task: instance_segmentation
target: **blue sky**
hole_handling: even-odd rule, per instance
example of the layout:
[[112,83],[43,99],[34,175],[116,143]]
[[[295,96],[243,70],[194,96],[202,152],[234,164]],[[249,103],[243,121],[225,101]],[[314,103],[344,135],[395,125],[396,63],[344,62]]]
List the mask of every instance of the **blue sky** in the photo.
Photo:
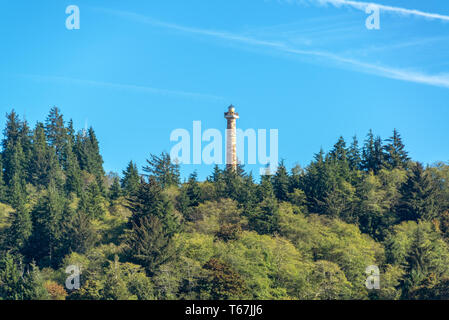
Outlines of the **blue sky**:
[[[51,106],[59,106],[67,120],[72,117],[76,127],[93,126],[100,140],[105,169],[120,172],[130,159],[142,166],[150,154],[170,150],[174,143],[169,140],[171,131],[177,128],[192,130],[192,121],[201,119],[203,128],[225,129],[224,111],[231,102],[240,114],[238,128],[279,129],[279,155],[290,167],[297,163],[306,166],[320,147],[329,150],[341,134],[348,142],[355,133],[361,142],[370,128],[384,139],[390,136],[394,127],[400,131],[412,158],[427,163],[449,160],[449,2],[438,0],[381,0],[380,30],[368,30],[365,26],[365,3],[359,1],[327,0],[278,1],[274,0],[225,0],[105,1],[93,0],[53,1],[3,0],[0,12],[0,110],[3,115],[13,108],[32,124],[45,118]],[[74,4],[80,8],[81,30],[67,30],[65,7]],[[188,165],[181,168],[184,175],[198,169],[202,179],[212,171],[212,167]],[[0,126],[4,128],[5,120],[2,115]],[[259,166],[249,167],[257,173]]]

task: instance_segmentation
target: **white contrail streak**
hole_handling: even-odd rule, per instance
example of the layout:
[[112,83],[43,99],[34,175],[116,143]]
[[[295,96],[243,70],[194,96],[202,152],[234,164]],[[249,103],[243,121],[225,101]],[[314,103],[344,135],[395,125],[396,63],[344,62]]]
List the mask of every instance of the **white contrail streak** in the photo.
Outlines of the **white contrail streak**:
[[[431,75],[410,70],[400,69],[368,63],[344,57],[330,52],[314,50],[299,49],[293,48],[284,42],[272,41],[267,41],[232,33],[207,29],[194,28],[155,20],[140,14],[130,12],[102,9],[102,11],[135,21],[146,24],[174,30],[185,33],[202,35],[218,39],[228,40],[255,46],[269,48],[282,52],[303,56],[315,57],[353,68],[360,72],[378,75],[387,78],[442,87],[449,88],[449,74],[439,74]],[[325,0],[328,1],[338,1],[336,0]]]
[[392,6],[384,5],[372,2],[363,2],[348,0],[308,0],[311,2],[317,3],[322,5],[325,4],[331,4],[336,7],[343,6],[350,6],[360,10],[365,11],[367,7],[372,6],[376,6],[382,11],[395,13],[403,15],[409,15],[427,18],[430,19],[435,19],[443,21],[449,21],[449,16],[436,13],[430,13],[418,10]]
[[224,98],[217,96],[207,94],[191,92],[173,90],[163,89],[145,86],[129,84],[117,83],[108,82],[73,78],[60,76],[44,75],[22,74],[18,76],[40,81],[47,81],[62,82],[80,85],[109,88],[121,90],[128,90],[164,95],[181,96],[185,97],[196,98],[201,98],[215,100],[223,100]]

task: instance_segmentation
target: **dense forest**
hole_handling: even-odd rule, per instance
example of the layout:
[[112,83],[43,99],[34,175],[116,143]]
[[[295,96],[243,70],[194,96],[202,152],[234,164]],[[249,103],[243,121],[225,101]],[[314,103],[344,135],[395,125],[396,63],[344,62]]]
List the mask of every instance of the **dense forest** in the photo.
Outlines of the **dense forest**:
[[[390,138],[383,140],[370,131],[360,146],[355,136],[348,145],[341,136],[331,150],[318,152],[307,167],[287,169],[282,160],[275,175],[264,175],[258,183],[241,165],[237,170],[223,170],[216,166],[206,181],[199,181],[195,172],[181,182],[179,166],[173,163],[167,153],[149,155],[146,165],[139,169],[133,161],[120,173],[105,173],[98,140],[92,128],[75,132],[73,121],[65,121],[59,109],[54,106],[44,122],[37,122],[33,129],[13,111],[7,114],[0,156],[0,299],[296,299],[449,299],[449,165],[442,162],[427,166],[410,159],[399,133],[395,129]],[[80,289],[66,289],[66,267],[72,265],[81,267]],[[367,266],[376,265],[380,270],[380,289],[369,290],[365,285]]]

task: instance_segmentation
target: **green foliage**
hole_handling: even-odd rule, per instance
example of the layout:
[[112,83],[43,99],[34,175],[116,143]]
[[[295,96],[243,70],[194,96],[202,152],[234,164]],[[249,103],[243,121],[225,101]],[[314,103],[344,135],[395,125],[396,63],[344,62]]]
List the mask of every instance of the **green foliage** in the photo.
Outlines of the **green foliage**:
[[[44,124],[38,122],[32,129],[13,111],[7,115],[0,157],[0,299],[80,299],[103,300],[199,299],[448,299],[449,276],[449,165],[439,162],[429,168],[411,161],[398,132],[394,129],[392,137],[384,141],[370,131],[361,149],[355,136],[349,147],[341,136],[328,153],[322,149],[304,169],[297,165],[289,171],[282,160],[275,175],[263,175],[259,184],[240,164],[236,170],[215,168],[206,181],[199,181],[195,171],[183,184],[180,180],[180,167],[165,153],[150,156],[141,176],[135,163],[130,161],[120,178],[116,173],[105,174],[98,141],[93,130],[75,132],[72,120],[66,126],[59,108],[53,107]],[[65,291],[66,266],[77,265],[81,270],[79,290]],[[368,290],[365,286],[367,267],[373,265],[380,268],[380,290]]]
[[89,218],[101,218],[105,215],[106,211],[106,201],[103,196],[100,189],[98,183],[94,181],[88,185],[86,190],[81,194],[81,198],[79,204],[79,210],[86,214]]
[[143,168],[143,171],[148,173],[150,177],[154,177],[155,181],[163,188],[173,185],[179,185],[180,181],[179,165],[172,162],[169,154],[164,152],[159,156],[152,154],[150,155],[150,159],[146,160],[148,165]]
[[157,216],[153,216],[141,218],[138,222],[133,222],[133,226],[128,235],[126,242],[128,254],[133,261],[144,266],[149,275],[154,275],[158,270],[161,265],[172,259],[175,254],[174,246],[169,235],[164,232],[164,226]]
[[25,266],[22,263],[21,259],[7,253],[0,258],[0,300],[45,300],[49,298],[48,293],[44,286],[44,281],[38,268],[33,264]]
[[131,160],[124,172],[123,170],[123,177],[121,180],[121,186],[125,194],[129,196],[134,195],[137,191],[139,187],[140,179],[140,178],[137,167]]
[[429,172],[425,171],[421,163],[417,163],[412,167],[407,180],[402,186],[400,190],[401,196],[398,206],[397,211],[402,221],[412,220],[416,221],[420,219],[431,220],[437,216],[437,205],[435,202],[435,186],[433,181]]
[[207,275],[199,281],[198,285],[195,290],[199,291],[201,296],[204,296],[206,291],[209,297],[214,300],[226,300],[241,297],[245,290],[244,282],[238,273],[234,271],[226,264],[217,259],[213,258],[208,261],[202,268],[208,271]]
[[394,228],[394,233],[386,240],[387,252],[387,257],[390,263],[401,266],[404,271],[404,275],[401,280],[402,297],[409,299],[426,299],[432,288],[448,277],[449,267],[449,256],[448,245],[430,222],[417,222],[410,221],[404,222]]

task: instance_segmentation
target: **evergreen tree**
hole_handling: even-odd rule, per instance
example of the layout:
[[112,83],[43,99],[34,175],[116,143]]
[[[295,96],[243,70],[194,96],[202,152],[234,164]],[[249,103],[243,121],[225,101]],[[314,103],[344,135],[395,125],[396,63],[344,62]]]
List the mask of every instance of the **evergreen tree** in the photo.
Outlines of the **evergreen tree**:
[[66,178],[65,183],[65,189],[67,194],[73,192],[78,195],[81,195],[82,187],[81,171],[79,165],[78,160],[72,148],[72,143],[70,140],[64,145],[63,154],[63,167],[65,174]]
[[341,136],[334,146],[326,160],[328,168],[332,171],[332,175],[336,177],[339,182],[344,181],[349,181],[350,175],[350,170],[347,153],[346,146],[346,141]]
[[38,268],[33,264],[26,270],[24,270],[23,264],[20,258],[15,257],[9,253],[7,253],[0,258],[0,300],[43,300],[48,299],[48,294],[43,285],[43,279]]
[[92,174],[97,178],[102,178],[104,175],[103,160],[100,154],[99,144],[94,131],[92,127],[87,132],[83,131],[78,133],[75,138],[75,143],[73,147],[73,150],[77,156],[81,171],[82,169]]
[[49,299],[49,295],[44,285],[44,279],[38,267],[32,262],[24,275],[24,290],[23,288],[24,296],[24,300],[45,300]]
[[128,235],[126,242],[128,254],[131,260],[144,266],[149,276],[153,276],[159,269],[159,267],[174,258],[175,254],[175,248],[171,239],[171,236],[165,230],[163,224],[157,216],[146,216],[139,219],[137,222],[133,222],[132,228]]
[[309,212],[318,213],[324,213],[325,209],[323,206],[325,199],[335,185],[335,177],[331,175],[328,164],[324,159],[324,151],[321,149],[319,153],[315,155],[315,159],[307,168],[303,179],[301,188],[305,193],[307,197],[308,207]]
[[143,168],[143,171],[148,173],[148,176],[154,177],[155,181],[159,183],[163,189],[172,185],[178,186],[180,183],[180,179],[179,164],[172,163],[169,153],[163,152],[160,157],[153,154],[150,155],[150,159],[146,159],[148,165]]
[[93,174],[97,177],[104,177],[103,161],[102,157],[100,153],[99,143],[96,137],[96,134],[91,126],[88,131],[88,158],[87,171]]
[[46,194],[39,200],[37,205],[32,212],[31,217],[32,215],[33,228],[27,251],[27,256],[35,260],[40,265],[51,265],[53,266],[58,263],[56,253],[62,232],[61,223],[64,215],[65,205],[65,199],[56,188],[55,184],[51,183],[47,190]]
[[11,217],[11,224],[9,229],[7,232],[7,247],[13,252],[22,252],[28,243],[28,241],[32,233],[32,223],[31,216],[29,210],[25,205],[25,200],[23,199],[14,212]]
[[106,275],[103,288],[100,292],[103,300],[128,300],[131,295],[128,289],[122,269],[118,261],[118,257],[116,256],[113,262],[109,260],[109,266],[106,271]]
[[381,138],[380,137],[376,137],[374,145],[374,165],[373,170],[376,174],[377,173],[381,170],[384,165],[385,159],[384,149]]
[[17,114],[13,111],[9,114],[7,114],[7,121],[6,126],[3,132],[4,136],[2,143],[3,150],[2,157],[4,173],[4,180],[7,186],[10,186],[13,178],[17,179],[24,182],[26,178],[26,159],[22,143],[23,132],[22,129],[22,123],[19,119]]
[[61,169],[57,158],[53,149],[47,145],[45,138],[44,125],[38,122],[34,131],[32,154],[30,164],[29,171],[30,181],[33,185],[47,187],[49,186],[50,181],[54,181],[58,187],[62,186],[63,182]]
[[213,171],[213,173],[206,179],[209,181],[214,183],[220,181],[222,178],[222,170],[219,169],[218,165],[215,165]]
[[72,146],[74,145],[75,141],[75,133],[73,121],[71,118],[69,121],[66,129],[68,142],[70,142]]
[[429,173],[424,169],[422,164],[418,162],[413,166],[405,183],[401,186],[400,191],[401,197],[398,205],[397,212],[402,221],[409,220],[417,221],[420,219],[431,220],[437,215],[437,206],[435,202],[435,186]]
[[408,161],[410,160],[406,151],[400,135],[396,129],[393,130],[393,136],[386,140],[389,143],[383,147],[386,153],[386,166],[388,169],[403,168],[407,168]]
[[[225,198],[229,198],[237,201],[241,203],[242,202],[241,193],[242,195],[243,182],[245,174],[244,170],[242,166],[238,165],[236,171],[231,168],[226,168],[223,172],[222,181],[217,185],[222,188],[220,196]],[[222,183],[222,185],[219,184]]]
[[0,155],[0,202],[4,202],[7,201],[7,190],[3,177],[3,167],[1,153]]
[[[13,175],[9,185],[8,192],[8,201],[11,205],[14,208],[18,208],[22,204],[23,204],[26,198],[25,185],[25,181],[23,178],[23,176],[19,170],[16,170]],[[18,163],[19,161],[20,156],[17,155],[17,157],[15,157],[15,163]]]
[[356,136],[354,136],[351,144],[347,152],[347,156],[349,164],[350,169],[353,170],[359,170],[361,166],[361,160],[359,146],[358,141]]
[[121,180],[121,186],[125,194],[129,196],[134,195],[137,191],[139,187],[140,182],[140,178],[136,164],[135,164],[131,161],[130,161],[125,171],[123,171],[123,177]]
[[102,194],[98,184],[95,180],[87,186],[86,190],[81,193],[81,198],[78,207],[79,210],[85,214],[90,218],[96,219],[104,217],[105,211],[105,200]]
[[401,282],[401,286],[403,290],[402,295],[403,299],[431,299],[441,291],[436,288],[441,280],[447,278],[447,263],[448,259],[447,250],[447,244],[439,239],[438,234],[434,231],[429,223],[418,223],[412,235],[411,245],[406,255],[404,265],[405,273]]
[[21,129],[22,124],[17,114],[13,109],[10,114],[6,114],[7,121],[3,133],[4,139],[3,137],[2,144],[3,150],[7,149],[8,145],[14,145],[20,141]]
[[186,194],[189,200],[189,206],[198,206],[201,200],[201,190],[199,184],[197,180],[197,173],[196,171],[190,175],[186,186]]
[[276,173],[273,177],[273,185],[274,191],[276,198],[280,201],[287,201],[288,199],[289,183],[289,176],[283,160],[279,163]]
[[267,175],[263,175],[258,193],[260,198],[260,203],[251,211],[247,213],[249,221],[249,226],[260,234],[273,234],[278,231],[279,225],[279,206],[276,199],[274,192],[273,186],[271,180],[271,176]]
[[215,197],[214,200],[219,200],[219,198],[226,197],[226,183],[224,177],[224,171],[219,168],[218,165],[214,165],[213,173],[206,179],[210,182],[213,183],[215,193]]
[[385,159],[384,148],[382,144],[382,141],[380,137],[374,137],[372,130],[370,130],[365,141],[365,144],[363,148],[362,155],[362,159],[361,168],[366,171],[372,171],[376,174],[381,170],[384,164]]
[[9,253],[5,253],[0,259],[0,300],[23,300],[24,295],[23,284],[22,271],[14,260],[14,256]]
[[330,153],[330,158],[334,160],[342,161],[346,161],[347,159],[346,143],[343,137],[341,136],[340,136],[337,142],[334,146]]
[[116,200],[121,196],[122,192],[118,176],[113,179],[113,182],[109,189],[109,198],[112,200]]
[[94,247],[98,240],[98,236],[92,224],[91,219],[87,214],[79,210],[75,212],[71,212],[69,208],[65,209],[66,214],[62,223],[61,250],[61,254],[64,255],[73,252],[84,254]]
[[52,146],[55,150],[58,159],[60,162],[63,158],[64,148],[67,142],[67,130],[64,123],[63,117],[60,111],[57,107],[52,107],[46,120],[45,125],[45,134],[48,142],[50,146]]
[[31,159],[33,150],[32,139],[33,133],[28,125],[27,121],[25,120],[21,122],[20,133],[20,144],[22,148],[23,156],[23,160],[24,176],[28,181],[29,174],[28,169]]
[[172,235],[179,230],[180,224],[179,217],[175,214],[174,207],[172,203],[164,192],[159,183],[151,176],[148,181],[142,181],[136,194],[128,198],[129,205],[128,206],[132,213],[128,223],[128,227],[132,228],[134,224],[139,226],[141,218],[153,216],[158,217],[159,221],[161,221],[164,227],[164,230],[167,234]]

